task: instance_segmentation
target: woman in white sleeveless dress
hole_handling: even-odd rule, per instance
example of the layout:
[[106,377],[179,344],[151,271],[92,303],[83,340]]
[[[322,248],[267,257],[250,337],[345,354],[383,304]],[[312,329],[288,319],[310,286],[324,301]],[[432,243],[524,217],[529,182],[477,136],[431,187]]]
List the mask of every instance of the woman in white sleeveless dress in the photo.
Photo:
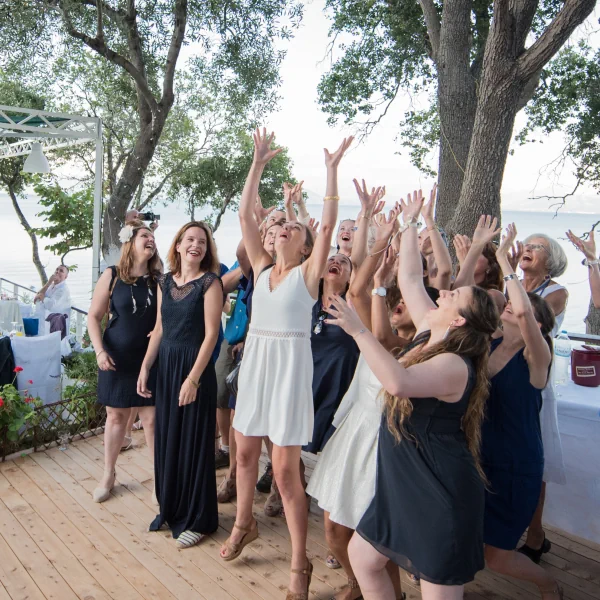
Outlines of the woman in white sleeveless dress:
[[[538,294],[546,300],[555,314],[555,327],[551,334],[554,338],[562,327],[568,300],[568,292],[565,287],[555,282],[554,278],[562,275],[567,267],[567,257],[560,244],[555,240],[544,234],[535,233],[524,240],[523,253],[519,265],[523,272],[523,285],[526,291]],[[560,436],[558,427],[557,404],[554,388],[552,371],[546,387],[542,393],[542,408],[540,412],[540,420],[544,453],[544,473],[542,489],[538,508],[528,529],[526,543],[519,550],[531,558],[534,562],[539,563],[542,554],[550,550],[550,542],[546,540],[542,524],[543,509],[545,500],[546,483],[550,482],[565,485],[566,479]]]
[[295,220],[284,224],[275,240],[276,265],[261,243],[258,223],[254,220],[253,208],[262,174],[267,163],[282,150],[270,148],[274,135],[267,136],[265,129],[254,133],[254,159],[242,194],[239,215],[245,246],[256,278],[252,313],[238,385],[244,391],[243,399],[238,401],[233,426],[235,430],[237,447],[237,516],[231,535],[222,547],[220,555],[225,560],[232,560],[238,557],[245,546],[258,537],[258,528],[252,514],[253,499],[263,436],[268,436],[273,443],[272,459],[274,475],[281,493],[292,544],[291,574],[287,600],[307,600],[313,565],[306,558],[307,503],[300,475],[300,448],[311,440],[313,427],[312,372],[313,368],[310,338],[311,312],[318,295],[318,285],[325,267],[337,219],[338,205],[337,171],[339,163],[353,138],[345,139],[335,153],[331,154],[326,150],[327,184],[320,232],[315,242],[311,229]]

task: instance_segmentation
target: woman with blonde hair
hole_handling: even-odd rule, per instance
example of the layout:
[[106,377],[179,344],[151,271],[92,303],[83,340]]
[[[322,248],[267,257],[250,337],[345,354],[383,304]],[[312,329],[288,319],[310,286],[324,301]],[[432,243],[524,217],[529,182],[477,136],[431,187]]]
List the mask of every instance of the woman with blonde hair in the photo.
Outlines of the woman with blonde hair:
[[236,432],[238,470],[237,475],[237,514],[232,533],[221,548],[221,558],[231,561],[239,556],[246,545],[258,537],[258,527],[252,513],[254,491],[263,436],[268,436],[273,444],[272,458],[274,475],[282,498],[292,543],[291,578],[286,600],[307,600],[313,565],[306,558],[307,517],[307,503],[300,475],[300,448],[312,440],[314,416],[312,389],[313,364],[310,341],[312,308],[317,299],[319,283],[326,264],[337,217],[339,199],[337,185],[338,165],[353,138],[345,139],[338,150],[330,154],[326,149],[327,185],[320,232],[315,242],[311,228],[296,221],[286,222],[279,232],[275,242],[276,262],[263,245],[252,208],[255,202],[261,177],[267,163],[282,150],[271,148],[272,137],[264,129],[254,134],[254,158],[242,195],[239,213],[243,236],[255,277],[252,312],[239,379],[239,389],[244,391],[237,404],[233,426]]
[[[127,222],[119,234],[122,242],[121,255],[118,265],[107,268],[96,284],[88,317],[88,330],[98,361],[98,402],[106,406],[107,416],[104,438],[105,454],[105,466],[103,479],[93,493],[94,502],[102,502],[108,499],[115,482],[115,464],[125,438],[128,419],[133,407],[138,411],[143,424],[147,445],[152,455],[154,448],[154,423],[155,417],[154,400],[137,394],[137,379],[149,342],[148,336],[154,328],[156,320],[156,281],[162,270],[152,231],[140,221]],[[154,389],[155,373],[153,369],[149,374],[149,388]],[[101,323],[106,314],[109,318],[103,334],[101,328]]]
[[161,277],[157,297],[158,313],[155,328],[139,375],[138,392],[142,397],[153,397],[148,385],[150,372],[157,358],[155,469],[156,491],[161,511],[149,527],[154,532],[167,523],[179,548],[188,548],[198,543],[204,535],[212,533],[218,528],[218,522],[214,443],[216,423],[217,383],[214,362],[210,360],[217,340],[224,301],[221,281],[217,274],[220,266],[210,228],[204,222],[190,222],[182,227],[175,237],[168,254],[169,273]]

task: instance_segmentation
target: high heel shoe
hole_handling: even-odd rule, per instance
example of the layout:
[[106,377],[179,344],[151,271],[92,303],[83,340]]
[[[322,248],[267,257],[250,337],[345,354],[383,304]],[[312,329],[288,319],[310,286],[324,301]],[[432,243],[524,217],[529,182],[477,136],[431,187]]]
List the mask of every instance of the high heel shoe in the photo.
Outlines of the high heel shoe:
[[114,487],[116,479],[116,471],[113,474],[113,479],[112,483],[109,488],[105,488],[99,487],[95,488],[92,495],[93,501],[97,503],[101,503],[107,500],[110,496],[111,491]]
[[[245,532],[240,541],[241,542],[235,543],[231,542],[231,536],[225,541],[221,549],[220,558],[226,561],[231,561],[239,557],[244,547],[258,538],[258,524],[256,520],[252,528],[242,527],[235,523],[234,527],[243,532]],[[225,555],[222,553],[224,548],[228,553]]]
[[291,592],[288,588],[285,600],[309,600],[309,591],[310,585],[312,578],[313,569],[313,565],[311,561],[307,559],[308,566],[304,569],[291,569],[291,573],[307,576],[307,581],[306,592],[297,593]]
[[[354,590],[359,590],[359,596],[355,597],[358,599],[362,598],[362,595],[360,595],[360,587],[357,580],[355,579],[348,578],[348,583],[346,587],[341,589],[339,593],[343,592],[347,589]],[[329,600],[336,600],[336,596],[332,596]]]
[[542,555],[549,552],[551,548],[551,544],[549,540],[544,535],[544,539],[540,548],[536,550],[525,544],[516,550],[531,559],[534,563],[539,564],[541,559]]

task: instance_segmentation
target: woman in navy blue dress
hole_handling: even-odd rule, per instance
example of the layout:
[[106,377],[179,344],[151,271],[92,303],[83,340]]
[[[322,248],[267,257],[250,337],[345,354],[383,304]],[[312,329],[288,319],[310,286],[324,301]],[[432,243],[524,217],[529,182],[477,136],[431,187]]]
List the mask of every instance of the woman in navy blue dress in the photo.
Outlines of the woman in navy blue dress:
[[524,555],[516,552],[516,546],[534,514],[539,500],[544,466],[544,458],[539,415],[542,404],[542,392],[548,379],[552,357],[550,333],[554,324],[554,315],[548,304],[539,296],[526,292],[509,263],[508,254],[517,234],[514,224],[508,226],[507,232],[496,254],[504,275],[510,300],[501,316],[503,331],[493,342],[489,366],[491,381],[491,389],[486,418],[482,428],[482,465],[488,481],[485,498],[484,529],[485,556],[488,567],[497,572],[534,583],[538,586],[543,600],[555,600],[562,597],[562,592],[551,575]]

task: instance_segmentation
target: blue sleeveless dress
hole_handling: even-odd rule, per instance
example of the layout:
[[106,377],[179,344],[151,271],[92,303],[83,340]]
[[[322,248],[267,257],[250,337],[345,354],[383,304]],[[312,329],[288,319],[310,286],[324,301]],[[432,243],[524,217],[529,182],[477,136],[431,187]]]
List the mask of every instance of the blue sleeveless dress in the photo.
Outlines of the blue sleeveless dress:
[[[509,361],[504,368],[491,379],[491,389],[482,430],[482,466],[489,482],[485,493],[484,543],[505,550],[514,550],[530,522],[538,505],[544,467],[544,457],[539,414],[542,406],[542,391],[531,385],[529,368],[524,356],[524,350],[520,350]],[[501,338],[492,341],[492,353],[503,343]]]

